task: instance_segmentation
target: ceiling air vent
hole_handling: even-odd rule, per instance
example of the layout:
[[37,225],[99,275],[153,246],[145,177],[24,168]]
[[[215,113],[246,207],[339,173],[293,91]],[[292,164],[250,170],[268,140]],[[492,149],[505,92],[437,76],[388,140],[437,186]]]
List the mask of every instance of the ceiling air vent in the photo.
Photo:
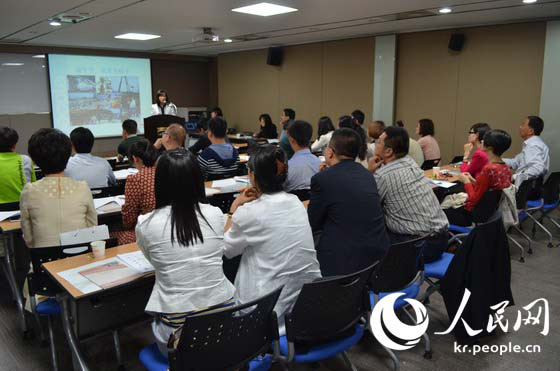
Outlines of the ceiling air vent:
[[57,21],[64,24],[76,24],[91,18],[91,15],[88,13],[73,13],[75,14],[67,13],[62,13],[50,19],[50,21]]

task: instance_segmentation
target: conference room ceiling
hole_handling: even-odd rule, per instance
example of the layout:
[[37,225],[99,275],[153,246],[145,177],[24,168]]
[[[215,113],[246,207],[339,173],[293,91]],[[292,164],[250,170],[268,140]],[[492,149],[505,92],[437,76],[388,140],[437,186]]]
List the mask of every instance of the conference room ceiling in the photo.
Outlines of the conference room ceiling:
[[[267,17],[235,13],[231,9],[256,3],[260,0],[158,0],[2,0],[0,4],[0,43],[109,49],[208,56],[235,51],[375,35],[515,22],[533,20],[553,19],[560,16],[560,0],[540,0],[533,4],[523,4],[521,0],[351,0],[267,0],[271,3],[297,8],[297,12]],[[116,40],[114,36],[130,32],[162,35],[158,38],[147,41]],[[49,26],[49,20],[62,14],[84,17],[79,23],[63,23],[60,27]],[[220,38],[220,42],[208,43],[193,40],[202,33],[202,27],[211,27]],[[453,11],[449,14],[439,14],[441,7],[450,7]],[[224,38],[234,39],[232,43],[223,43]]]

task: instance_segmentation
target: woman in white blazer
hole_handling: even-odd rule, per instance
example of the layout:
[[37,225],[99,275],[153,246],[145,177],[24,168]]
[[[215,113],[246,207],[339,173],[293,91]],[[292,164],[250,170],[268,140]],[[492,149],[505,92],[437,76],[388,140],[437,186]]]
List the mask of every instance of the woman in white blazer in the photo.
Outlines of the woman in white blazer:
[[156,169],[155,184],[156,209],[152,212],[139,217],[136,229],[137,243],[147,259],[155,268],[155,285],[145,310],[155,316],[152,328],[159,350],[167,357],[167,343],[171,334],[183,325],[187,315],[217,308],[233,304],[234,287],[225,276],[222,267],[222,258],[224,250],[223,235],[225,219],[220,209],[204,203],[205,193],[203,176],[195,157],[188,151],[183,148],[165,152],[158,160]]
[[156,103],[153,104],[151,114],[154,115],[158,115],[162,114],[177,116],[177,108],[169,99],[168,95],[166,91],[161,89],[156,92]]
[[312,152],[320,152],[324,150],[327,146],[332,136],[332,133],[336,130],[331,120],[328,116],[324,116],[319,119],[318,126],[318,135],[317,140],[313,143],[311,148]]
[[285,333],[284,316],[292,307],[295,302],[303,284],[321,277],[319,265],[317,258],[307,212],[303,204],[296,196],[283,191],[283,184],[286,178],[288,169],[285,160],[285,153],[278,147],[270,145],[260,147],[253,152],[248,163],[250,180],[253,187],[240,194],[233,203],[230,210],[232,216],[226,225],[226,233],[224,237],[226,257],[230,258],[241,255],[241,260],[235,281],[237,303],[246,303],[284,286],[274,309],[278,317],[281,336]]

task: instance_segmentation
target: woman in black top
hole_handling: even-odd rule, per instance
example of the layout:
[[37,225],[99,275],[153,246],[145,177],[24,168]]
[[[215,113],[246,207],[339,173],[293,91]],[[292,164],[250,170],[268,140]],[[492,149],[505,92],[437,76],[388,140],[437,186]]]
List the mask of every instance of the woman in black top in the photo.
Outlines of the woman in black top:
[[261,114],[259,118],[260,127],[260,131],[254,135],[257,138],[272,139],[276,139],[278,134],[277,135],[277,130],[276,125],[273,124],[271,118],[269,114]]

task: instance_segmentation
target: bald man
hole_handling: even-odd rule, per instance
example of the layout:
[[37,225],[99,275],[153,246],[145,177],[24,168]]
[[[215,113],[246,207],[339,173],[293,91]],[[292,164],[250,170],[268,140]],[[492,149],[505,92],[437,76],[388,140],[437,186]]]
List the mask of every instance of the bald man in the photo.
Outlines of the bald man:
[[176,124],[170,124],[166,129],[161,138],[156,141],[154,145],[156,149],[160,150],[162,146],[168,151],[183,147],[186,139],[186,131],[182,125]]

